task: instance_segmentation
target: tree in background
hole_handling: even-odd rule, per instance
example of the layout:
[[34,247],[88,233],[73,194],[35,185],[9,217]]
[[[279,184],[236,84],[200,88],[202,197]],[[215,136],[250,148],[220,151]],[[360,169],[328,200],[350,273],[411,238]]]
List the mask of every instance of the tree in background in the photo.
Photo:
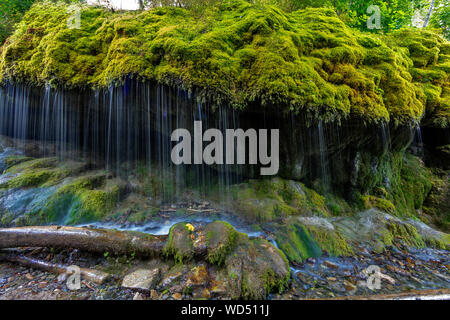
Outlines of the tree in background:
[[380,7],[381,17],[381,30],[386,32],[406,26],[411,25],[413,17],[416,11],[428,6],[428,0],[372,0],[370,1],[364,0],[279,0],[281,5],[284,9],[289,11],[311,7],[326,7],[333,8],[341,19],[351,26],[368,32],[367,21],[370,15],[366,12],[369,6],[374,5]]
[[[0,45],[4,43],[4,42],[9,36],[13,32],[15,24],[19,22],[23,16],[25,12],[29,9],[36,0],[0,0]],[[64,2],[71,3],[83,3],[87,1],[83,0],[64,0]]]
[[429,6],[427,15],[425,19],[423,27],[427,27],[428,24],[432,13],[435,5],[435,0],[431,0],[430,6]]
[[381,30],[387,32],[407,26],[412,26],[412,20],[416,11],[423,8],[426,4],[423,0],[378,0],[369,1],[363,0],[356,0],[350,1],[347,13],[348,24],[361,30],[367,30],[367,20],[369,16],[367,12],[368,3],[379,7],[381,12]]
[[435,7],[432,13],[429,24],[431,27],[441,29],[445,37],[450,41],[450,5],[449,0],[445,0],[443,1],[436,1]]
[[[415,14],[420,13],[419,24],[421,26],[441,29],[446,37],[450,38],[450,11],[449,0],[331,0],[246,0],[255,4],[275,4],[288,12],[309,7],[326,7],[334,9],[339,17],[348,25],[364,31],[385,32],[412,25]],[[40,0],[0,0],[0,44],[2,44],[11,33],[15,25],[34,2]],[[201,12],[205,8],[218,5],[224,0],[134,0],[140,10],[155,7],[166,6],[187,7]],[[366,13],[370,4],[380,7],[381,19],[380,30],[368,28],[367,22],[371,14]],[[112,8],[111,0],[96,0],[97,4],[103,5]],[[65,2],[85,2],[85,0],[65,0]]]
[[2,44],[11,33],[13,30],[15,23],[19,22],[25,12],[30,8],[34,1],[35,0],[2,0],[0,3],[0,44]]

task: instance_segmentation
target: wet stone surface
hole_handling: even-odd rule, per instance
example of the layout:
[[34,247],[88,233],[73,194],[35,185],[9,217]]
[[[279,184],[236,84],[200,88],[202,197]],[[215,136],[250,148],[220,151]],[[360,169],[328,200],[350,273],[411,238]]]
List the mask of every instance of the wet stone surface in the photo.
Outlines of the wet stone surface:
[[[217,268],[195,261],[185,264],[176,265],[172,262],[159,260],[143,261],[130,257],[116,257],[93,255],[73,250],[62,250],[57,252],[49,249],[28,249],[25,254],[51,262],[90,268],[109,272],[114,276],[106,284],[98,285],[82,279],[80,289],[73,291],[68,289],[64,278],[52,273],[7,263],[0,263],[0,299],[63,299],[96,300],[117,299],[136,300],[159,299],[167,300],[180,299],[228,299],[226,289],[217,277]],[[281,295],[270,295],[268,299],[316,299],[403,293],[417,290],[440,289],[450,289],[450,252],[443,250],[427,249],[414,249],[405,247],[400,249],[392,248],[383,253],[364,251],[351,257],[322,257],[308,260],[301,265],[291,266],[291,280],[289,289]],[[157,283],[148,290],[133,290],[122,287],[123,278],[140,269],[153,270],[158,269],[161,273]],[[369,289],[366,282],[371,275],[364,271],[370,266],[380,267],[380,289]]]
[[[377,253],[364,250],[351,257],[322,257],[314,259],[309,259],[301,265],[291,267],[292,279],[290,290],[281,295],[271,296],[275,299],[289,299],[332,298],[346,296],[360,296],[402,293],[417,290],[440,289],[450,289],[450,251],[426,248],[418,249],[404,247],[399,249],[392,246],[387,252]],[[375,280],[378,273],[381,284],[377,290]]]

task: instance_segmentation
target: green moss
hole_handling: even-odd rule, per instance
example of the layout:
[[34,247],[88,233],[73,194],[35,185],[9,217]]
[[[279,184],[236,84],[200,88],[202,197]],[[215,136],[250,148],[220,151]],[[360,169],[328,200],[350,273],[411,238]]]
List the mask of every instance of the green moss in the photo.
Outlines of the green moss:
[[264,287],[267,295],[274,292],[280,294],[284,292],[288,286],[289,281],[290,279],[290,274],[289,274],[284,278],[281,279],[276,277],[276,276],[273,270],[269,269],[263,274],[264,282]]
[[152,214],[151,211],[139,211],[131,214],[126,220],[132,223],[142,223],[148,219]]
[[[355,184],[357,188],[363,195],[358,195],[355,200],[360,201],[360,209],[376,208],[388,213],[403,217],[416,217],[421,214],[419,210],[423,209],[433,187],[433,183],[437,183],[442,180],[433,173],[431,169],[427,168],[421,159],[404,151],[399,151],[395,152],[390,152],[377,157],[365,152],[360,153],[358,164],[358,175]],[[435,216],[441,216],[446,210],[442,210],[442,213],[435,213]],[[434,203],[430,208],[437,208]]]
[[271,221],[280,218],[284,218],[296,215],[313,213],[324,216],[328,216],[329,212],[325,202],[325,198],[313,190],[306,187],[302,183],[282,179],[278,178],[267,179],[251,180],[247,183],[243,183],[232,188],[233,198],[231,204],[234,211],[239,213],[254,221],[262,222]]
[[46,206],[41,212],[41,216],[48,222],[53,222],[58,221],[67,224],[76,224],[94,221],[101,221],[108,213],[112,211],[119,198],[121,190],[119,185],[113,183],[105,185],[105,177],[102,173],[96,175],[84,176],[62,186],[51,196]]
[[368,209],[375,208],[387,213],[395,214],[396,210],[395,206],[394,205],[391,201],[373,196],[368,195],[362,197],[362,200],[364,204],[365,209]]
[[450,177],[447,172],[438,170],[435,171],[430,180],[432,184],[431,190],[427,196],[425,201],[423,205],[423,212],[429,216],[432,220],[432,223],[437,226],[441,229],[446,232],[450,232]]
[[339,232],[333,230],[329,230],[313,226],[307,226],[308,230],[318,244],[321,249],[327,253],[332,256],[348,256],[353,254],[353,249],[346,240]]
[[394,179],[392,188],[391,189],[392,197],[399,212],[404,215],[415,215],[416,210],[422,208],[423,205],[432,187],[432,181],[433,175],[431,171],[425,167],[423,163],[419,158],[406,154],[403,160],[399,175]]
[[280,249],[286,256],[290,261],[296,263],[300,263],[306,259],[312,257],[317,257],[321,256],[322,252],[321,248],[311,235],[307,228],[302,225],[292,223],[287,226],[282,227],[278,232],[277,230],[276,239],[277,243]]
[[397,244],[399,240],[407,245],[419,248],[422,248],[426,245],[423,239],[420,235],[415,227],[407,223],[389,222],[387,225],[387,231],[384,232],[383,236],[383,240],[384,244],[388,246]]
[[208,261],[213,264],[216,264],[222,266],[227,256],[231,251],[236,243],[238,233],[229,223],[221,221],[216,221],[207,225],[205,230],[206,234],[206,243],[208,251]]
[[23,156],[12,156],[4,160],[6,166],[5,170],[7,170],[13,166],[15,166],[23,162],[26,162],[31,160],[34,158]]
[[182,263],[188,261],[193,258],[194,253],[193,248],[193,242],[191,238],[191,233],[189,229],[186,225],[186,223],[178,223],[171,227],[167,241],[164,248],[163,253],[166,257],[173,257],[176,263]]
[[442,239],[438,239],[433,237],[429,237],[425,239],[424,240],[427,247],[430,247],[445,250],[449,250],[450,246],[450,241],[449,236],[447,233]]
[[41,169],[46,168],[50,169],[55,167],[57,163],[57,159],[52,157],[50,158],[39,158],[37,159],[27,158],[26,157],[21,159],[24,161],[18,161],[18,163],[10,167],[6,172],[11,173],[19,173],[28,170],[30,171],[34,169]]
[[250,239],[244,234],[239,234],[234,249],[228,256],[226,260],[226,275],[228,279],[228,287],[230,296],[235,299],[265,299],[269,293],[278,293],[287,288],[290,277],[290,271],[288,262],[285,255],[266,240],[258,238]]
[[53,172],[49,170],[39,170],[41,171],[27,172],[23,173],[15,177],[8,181],[4,187],[10,188],[14,188],[33,187],[38,186],[44,183],[49,180],[52,176]]
[[2,214],[1,215],[0,224],[3,227],[9,227],[11,223],[14,219],[14,214],[13,216],[10,212],[4,211],[0,213]]
[[13,158],[10,162],[15,164],[9,167],[6,171],[8,173],[17,175],[2,185],[0,187],[5,188],[10,188],[43,187],[53,186],[58,184],[65,178],[75,173],[79,173],[85,166],[83,163],[67,161],[65,162],[58,162],[56,158],[41,158],[35,159],[25,157],[17,159]]
[[[66,25],[68,14],[66,5],[61,3],[41,2],[35,4],[0,50],[0,82],[7,80],[74,87],[102,87],[120,83],[130,75],[143,79],[149,79],[195,92],[200,100],[212,99],[217,105],[226,100],[238,109],[256,101],[263,107],[282,106],[281,112],[293,111],[329,121],[338,120],[352,116],[361,117],[367,122],[391,121],[402,122],[419,121],[430,103],[422,85],[429,81],[442,88],[448,88],[448,53],[444,49],[449,44],[438,35],[428,31],[402,30],[388,36],[361,33],[346,26],[331,9],[313,8],[286,13],[275,6],[254,4],[241,0],[233,0],[203,11],[200,18],[196,10],[177,8],[157,8],[141,12],[111,12],[99,7],[81,6],[81,29],[68,29]],[[443,89],[436,106],[427,113],[431,122],[444,127],[448,123],[448,89]]]

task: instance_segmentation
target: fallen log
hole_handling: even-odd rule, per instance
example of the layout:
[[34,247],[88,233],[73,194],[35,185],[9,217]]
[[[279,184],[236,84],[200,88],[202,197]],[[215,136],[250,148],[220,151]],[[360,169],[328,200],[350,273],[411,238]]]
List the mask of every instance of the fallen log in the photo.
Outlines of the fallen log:
[[157,256],[162,252],[167,236],[154,236],[138,232],[74,227],[46,226],[35,226],[33,227],[0,228],[0,248],[35,247],[43,247],[63,249],[70,248],[76,248],[84,251],[100,253],[108,252],[116,254],[128,254],[133,253],[137,255],[148,256]]
[[[42,270],[54,273],[61,274],[65,274],[70,275],[71,273],[69,266],[65,266],[60,264],[56,264],[34,258],[29,257],[21,255],[0,255],[0,261],[4,261],[19,264],[24,266]],[[80,276],[84,279],[95,283],[100,285],[110,278],[110,274],[92,269],[84,268],[80,268]]]

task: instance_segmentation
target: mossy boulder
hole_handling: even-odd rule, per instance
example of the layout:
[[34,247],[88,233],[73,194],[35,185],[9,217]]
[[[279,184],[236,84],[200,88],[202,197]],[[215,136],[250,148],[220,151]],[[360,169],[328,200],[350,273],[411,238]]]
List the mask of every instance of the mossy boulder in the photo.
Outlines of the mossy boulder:
[[310,233],[303,225],[295,224],[289,224],[289,225],[281,227],[279,231],[277,231],[277,236],[276,240],[279,247],[286,255],[289,260],[294,263],[300,263],[308,258],[313,257],[317,257],[321,256],[322,252],[321,248],[318,244],[314,239]]
[[288,217],[302,214],[313,213],[324,216],[329,216],[329,211],[325,203],[325,198],[313,190],[308,188],[299,182],[278,178],[269,179],[251,180],[249,182],[240,184],[232,187],[231,192],[232,194],[231,205],[234,211],[244,216],[248,219],[260,222],[266,222]]
[[210,263],[219,265],[219,266],[223,264],[227,256],[234,247],[238,236],[238,233],[229,223],[221,221],[216,221],[207,225],[205,229],[206,235],[206,241],[208,260]]
[[283,225],[279,226],[276,232],[277,243],[280,248],[286,255],[291,262],[296,263],[300,263],[310,258],[320,257],[324,251],[331,256],[348,256],[354,253],[352,247],[348,242],[334,227],[326,218],[316,217],[299,217],[287,220]]
[[164,248],[164,255],[167,257],[171,257],[178,263],[182,263],[188,261],[194,257],[194,251],[193,240],[191,236],[191,231],[188,227],[186,223],[178,223],[170,228],[168,239]]
[[95,221],[100,221],[109,214],[119,200],[124,187],[119,181],[112,181],[106,182],[104,173],[95,173],[77,178],[60,186],[50,198],[45,208],[41,211],[40,215],[45,222],[58,222],[66,224],[76,224]]
[[273,292],[280,293],[287,287],[290,277],[290,270],[288,262],[284,254],[267,241],[259,238],[253,239],[248,239],[247,235],[239,234],[234,250],[227,256],[225,261],[226,271],[228,275],[228,291],[231,298],[238,299],[262,299],[266,298],[268,294]]

